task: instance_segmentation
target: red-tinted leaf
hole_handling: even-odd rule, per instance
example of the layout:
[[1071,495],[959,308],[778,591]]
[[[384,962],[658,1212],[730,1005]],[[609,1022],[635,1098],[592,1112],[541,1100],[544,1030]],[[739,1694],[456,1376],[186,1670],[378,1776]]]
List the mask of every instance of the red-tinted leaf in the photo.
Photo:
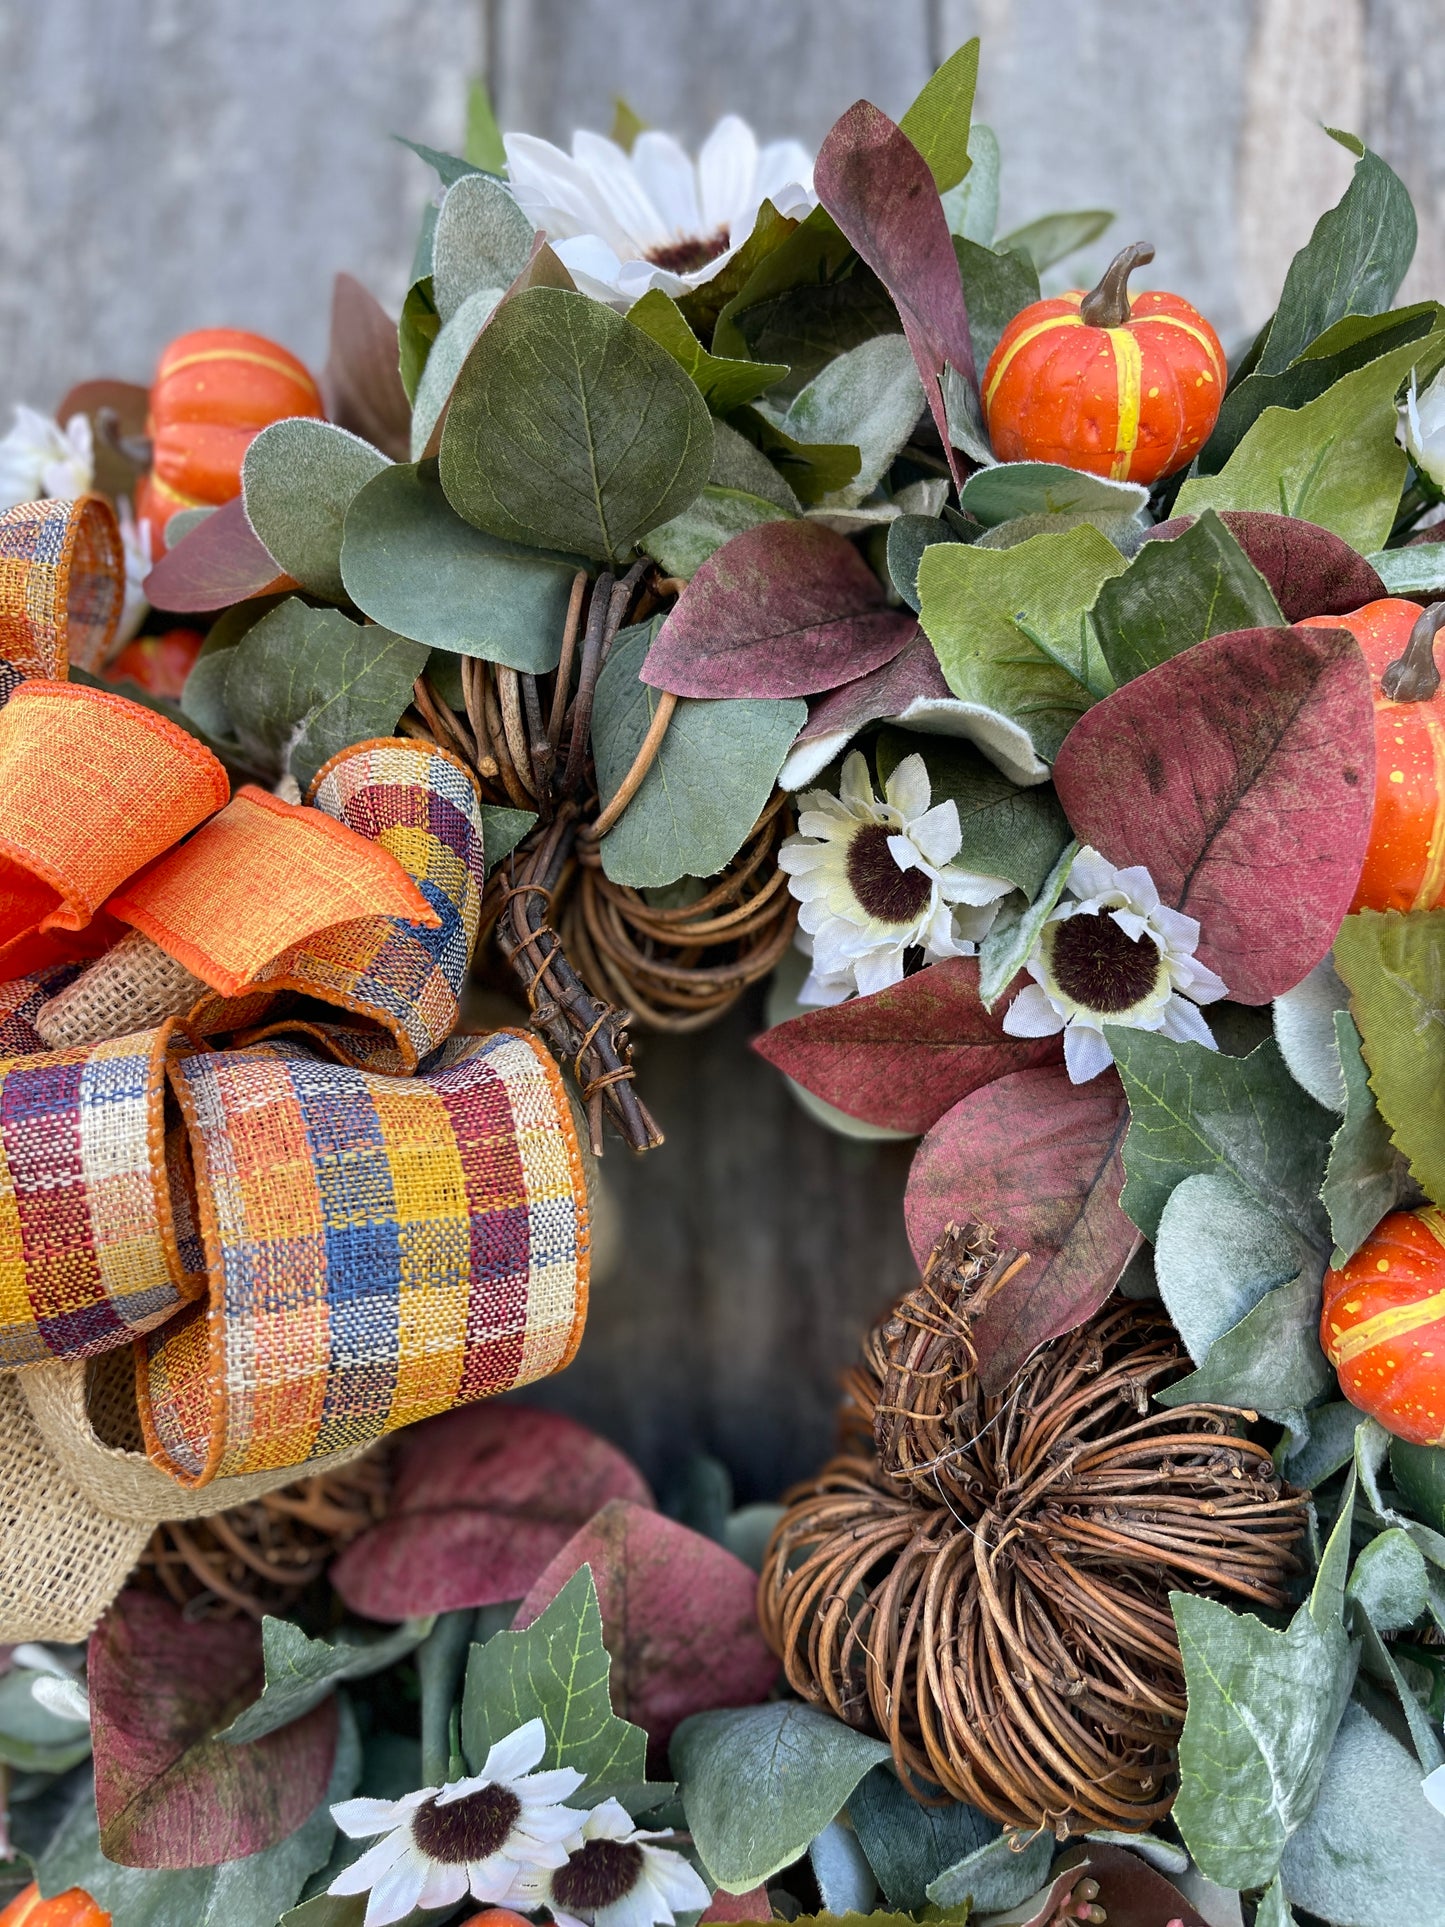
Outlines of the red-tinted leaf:
[[156,607],[172,613],[199,613],[222,608],[256,596],[283,592],[298,586],[289,576],[278,572],[277,565],[248,522],[239,495],[210,515],[162,557],[143,583],[146,598]]
[[1060,1038],[1025,1039],[1006,1036],[1002,1030],[1003,1002],[990,1014],[979,999],[979,961],[970,957],[940,961],[888,989],[790,1019],[753,1041],[753,1048],[785,1074],[837,1108],[876,1126],[923,1134],[960,1099],[1009,1072],[1061,1060]]
[[721,1890],[717,1892],[709,1906],[701,1917],[700,1927],[709,1927],[709,1923],[737,1923],[747,1921],[769,1921],[773,1918],[772,1903],[765,1886],[760,1886],[742,1894],[731,1894]]
[[1054,770],[1057,792],[1077,836],[1119,866],[1147,865],[1164,901],[1201,922],[1200,959],[1221,976],[1235,1001],[1261,1005],[1298,983],[1327,954],[1356,889],[1368,840],[1374,797],[1374,732],[1370,676],[1360,649],[1345,629],[1246,629],[1206,640],[1125,685],[1080,717],[1061,748]]
[[768,522],[735,536],[700,566],[662,625],[641,673],[644,681],[688,698],[799,697],[847,683],[897,656],[918,628],[913,614],[887,609],[882,584],[847,539],[816,522]]
[[974,1327],[982,1380],[990,1390],[1001,1389],[1037,1345],[1080,1324],[1105,1301],[1135,1249],[1139,1234],[1118,1206],[1124,1178],[1121,1150],[1128,1122],[1128,1108],[1118,1076],[1110,1070],[1084,1085],[1073,1085],[1061,1066],[1018,1071],[971,1093],[949,1112],[924,1139],[913,1162],[905,1205],[909,1239],[921,1266],[948,1223],[974,1218],[994,1228],[1000,1243],[1030,1254],[1030,1261],[986,1307]]
[[651,1492],[632,1462],[606,1441],[571,1419],[522,1406],[483,1404],[460,1409],[405,1432],[399,1444],[391,1508],[385,1521],[352,1543],[330,1569],[333,1587],[352,1610],[377,1620],[398,1621],[410,1616],[521,1599],[572,1535],[611,1499],[620,1498],[650,1507]]
[[784,787],[797,787],[811,779],[859,732],[875,721],[902,719],[913,704],[946,703],[953,700],[931,644],[919,629],[891,661],[825,695],[811,707],[808,722],[799,734],[780,779]]
[[113,417],[115,437],[141,440],[146,436],[149,395],[145,386],[107,378],[86,380],[69,389],[56,411],[55,419],[64,425],[76,414],[83,414],[92,422],[95,488],[114,502],[124,497],[134,500],[141,472],[136,463],[124,456],[101,429],[99,419],[105,410]]
[[513,1623],[520,1628],[531,1624],[583,1564],[590,1565],[602,1613],[605,1643],[612,1658],[611,1693],[615,1713],[648,1731],[651,1753],[661,1762],[674,1727],[695,1712],[756,1704],[767,1698],[777,1673],[777,1661],[759,1631],[755,1607],[757,1575],[725,1547],[656,1512],[618,1499],[605,1506],[555,1557],[530,1590]]
[[123,1592],[91,1637],[88,1659],[97,1809],[105,1856],[124,1865],[154,1868],[207,1867],[262,1851],[290,1835],[315,1808],[326,1791],[336,1747],[337,1709],[333,1697],[264,1739],[236,1746],[215,1737],[260,1692],[264,1678],[260,1629],[251,1619],[189,1621],[168,1599],[136,1591]]
[[[1379,575],[1356,550],[1333,532],[1293,517],[1263,511],[1223,510],[1220,517],[1269,586],[1286,620],[1294,624],[1313,614],[1346,614],[1388,593]],[[1155,526],[1145,539],[1170,539],[1183,533],[1196,518],[1186,514]]]
[[362,437],[396,461],[408,460],[411,411],[399,369],[397,326],[378,301],[356,278],[342,271],[334,279],[328,361],[321,380],[329,420]]
[[945,363],[952,365],[972,387],[978,386],[967,311],[951,233],[930,167],[902,130],[873,104],[861,99],[830,129],[817,158],[813,181],[820,201],[859,254],[884,283],[897,308],[956,481],[961,477],[951,443],[941,385]]
[[1114,1845],[1094,1842],[1073,1851],[1058,1865],[1075,1868],[1075,1879],[1081,1877],[1085,1863],[1089,1876],[1098,1881],[1100,1889],[1098,1904],[1106,1911],[1109,1927],[1166,1927],[1177,1921],[1181,1927],[1208,1927],[1204,1918],[1167,1878],[1134,1853]]

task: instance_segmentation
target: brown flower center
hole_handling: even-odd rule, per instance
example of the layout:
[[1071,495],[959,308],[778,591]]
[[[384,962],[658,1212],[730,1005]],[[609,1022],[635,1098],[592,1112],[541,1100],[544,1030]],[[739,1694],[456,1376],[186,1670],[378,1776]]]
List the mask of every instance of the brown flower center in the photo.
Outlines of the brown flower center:
[[727,230],[723,228],[710,237],[687,237],[663,244],[649,251],[645,258],[663,270],[681,275],[697,271],[714,260],[728,248],[730,238]]
[[569,1913],[586,1914],[599,1910],[624,1898],[636,1886],[643,1867],[643,1851],[639,1845],[602,1838],[587,1841],[552,1878],[552,1892],[556,1901]]
[[1107,913],[1081,913],[1051,926],[1049,965],[1057,985],[1073,1001],[1098,1014],[1120,1013],[1136,1005],[1154,989],[1163,966],[1158,948],[1148,935],[1133,940]]
[[932,887],[930,880],[920,869],[901,870],[888,845],[891,832],[884,824],[868,824],[854,834],[849,846],[844,873],[857,899],[866,912],[878,921],[903,925],[913,922],[928,904]]
[[417,1810],[413,1818],[413,1833],[417,1844],[431,1859],[448,1864],[472,1864],[487,1859],[504,1844],[523,1808],[517,1795],[505,1786],[490,1784],[458,1800],[441,1805],[435,1799]]

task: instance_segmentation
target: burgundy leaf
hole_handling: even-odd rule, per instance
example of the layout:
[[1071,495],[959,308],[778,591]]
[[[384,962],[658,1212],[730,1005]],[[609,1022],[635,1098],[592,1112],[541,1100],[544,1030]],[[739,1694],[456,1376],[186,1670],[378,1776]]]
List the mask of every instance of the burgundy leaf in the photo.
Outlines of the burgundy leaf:
[[[142,472],[137,460],[126,456],[116,444],[120,440],[145,444],[150,392],[138,384],[107,378],[85,380],[70,389],[55,412],[55,419],[64,425],[76,414],[84,414],[92,424],[94,457],[94,488],[113,502],[123,497],[134,499]],[[103,413],[112,419],[103,430],[100,419]]]
[[331,1568],[332,1587],[355,1612],[382,1621],[521,1599],[568,1540],[609,1500],[621,1498],[649,1508],[653,1498],[640,1473],[620,1451],[572,1419],[522,1406],[482,1404],[459,1409],[404,1432],[399,1444],[391,1506],[387,1519],[351,1544]]
[[711,1927],[711,1923],[736,1923],[748,1921],[772,1921],[773,1915],[771,1899],[765,1886],[760,1886],[742,1894],[732,1894],[719,1889],[707,1909],[701,1916],[700,1927]]
[[[1294,517],[1262,511],[1223,510],[1220,517],[1272,591],[1287,622],[1296,623],[1311,615],[1349,613],[1388,593],[1379,575],[1359,553],[1335,533]],[[1185,514],[1153,527],[1145,540],[1171,539],[1183,533],[1197,518]]]
[[651,1754],[661,1763],[673,1729],[690,1714],[710,1709],[754,1705],[768,1698],[779,1664],[761,1635],[755,1611],[757,1575],[725,1547],[652,1510],[614,1499],[566,1544],[532,1586],[513,1623],[519,1628],[530,1625],[584,1563],[590,1565],[602,1613],[605,1642],[612,1659],[611,1694],[615,1713],[648,1731]]
[[920,628],[890,662],[827,693],[811,707],[808,722],[800,732],[780,779],[785,787],[798,787],[818,773],[854,736],[876,720],[901,720],[913,704],[947,703],[953,699],[931,644]]
[[1075,1849],[1056,1865],[1062,1868],[1073,1867],[1075,1881],[1086,1873],[1099,1883],[1098,1905],[1106,1912],[1109,1927],[1173,1927],[1208,1927],[1205,1919],[1167,1878],[1134,1853],[1115,1845],[1092,1841],[1085,1847]]
[[980,1002],[978,959],[967,957],[940,961],[888,989],[790,1019],[753,1040],[753,1048],[785,1074],[833,1106],[876,1126],[922,1134],[963,1097],[1007,1073],[1062,1059],[1061,1038],[1013,1038],[1002,1032],[1003,1003],[991,1015]]
[[215,1736],[261,1693],[264,1676],[260,1628],[251,1620],[189,1620],[167,1598],[132,1590],[122,1593],[90,1638],[88,1660],[97,1807],[103,1853],[120,1864],[148,1868],[205,1867],[256,1853],[287,1838],[317,1806],[326,1791],[335,1752],[338,1713],[334,1696],[262,1740],[235,1746]]
[[1164,901],[1201,922],[1200,959],[1222,977],[1235,1001],[1262,1005],[1296,984],[1326,955],[1354,894],[1367,846],[1374,798],[1374,728],[1370,674],[1358,645],[1345,629],[1247,629],[1203,641],[1117,690],[1082,716],[1063,743],[1054,771],[1058,794],[1076,835],[1118,866],[1147,865]]
[[1121,1151],[1128,1123],[1128,1107],[1118,1077],[1112,1070],[1083,1085],[1073,1085],[1062,1067],[1041,1067],[1014,1072],[970,1094],[944,1116],[923,1141],[913,1162],[905,1204],[908,1236],[921,1267],[948,1224],[973,1218],[993,1228],[1001,1244],[1029,1254],[1031,1260],[983,1310],[974,1328],[982,1381],[991,1392],[1002,1388],[1037,1345],[1080,1324],[1104,1303],[1136,1247],[1139,1235],[1118,1205],[1124,1179]]
[[225,608],[239,601],[296,588],[297,584],[281,571],[251,527],[239,495],[208,516],[159,560],[142,585],[147,599],[159,609],[173,613],[198,613]]
[[944,366],[950,363],[974,389],[977,382],[967,310],[949,224],[929,165],[903,131],[872,103],[861,99],[838,120],[824,141],[814,169],[814,184],[820,201],[857,252],[884,283],[898,311],[956,482],[962,479],[951,442],[942,389]]
[[396,461],[408,460],[411,410],[399,370],[397,325],[374,296],[354,276],[341,271],[333,282],[329,355],[321,381],[329,419],[366,440]]
[[702,563],[664,622],[645,662],[641,680],[684,697],[798,697],[848,683],[896,657],[918,630],[913,614],[888,609],[882,585],[850,541],[819,523],[799,520],[761,524],[736,536]]

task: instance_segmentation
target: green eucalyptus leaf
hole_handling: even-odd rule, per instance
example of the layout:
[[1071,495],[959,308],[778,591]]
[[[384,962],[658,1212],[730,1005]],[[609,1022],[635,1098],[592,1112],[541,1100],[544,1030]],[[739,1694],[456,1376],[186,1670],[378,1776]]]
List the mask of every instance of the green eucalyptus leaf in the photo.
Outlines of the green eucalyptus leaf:
[[412,288],[425,279],[427,290],[427,301],[431,301],[432,292],[431,277],[434,238],[439,207],[437,201],[429,200],[423,207],[415,244],[409,280]]
[[1105,580],[1123,570],[1124,559],[1099,531],[1085,524],[1059,532],[1039,535],[1002,552],[955,544],[935,544],[924,551],[918,569],[921,623],[936,651],[945,679],[957,697],[998,712],[1025,729],[1037,754],[1050,762],[1079,714],[1107,689],[1107,674],[1085,613]]
[[392,465],[360,492],[347,515],[341,569],[350,598],[373,620],[417,642],[539,675],[557,667],[572,585],[581,560],[488,535],[457,515],[443,492],[434,463]]
[[340,564],[343,522],[348,508],[364,485],[388,466],[387,458],[362,439],[334,425],[307,417],[277,421],[262,430],[247,448],[241,473],[247,519],[282,571],[313,594],[337,601],[346,599]]
[[533,225],[501,182],[485,173],[464,174],[449,187],[439,211],[433,245],[432,273],[435,303],[444,327],[467,299],[481,289],[506,289],[527,265],[533,238]]
[[29,1773],[63,1773],[89,1756],[91,1749],[89,1721],[68,1718],[49,1710],[34,1698],[31,1688],[37,1679],[47,1676],[25,1667],[17,1667],[0,1677],[0,1764]]
[[1026,461],[998,464],[975,473],[964,484],[959,495],[959,511],[990,529],[1030,516],[1066,517],[1098,514],[1127,519],[1136,515],[1147,504],[1148,492],[1142,485],[1095,475],[1048,462]]
[[167,548],[174,548],[198,526],[216,512],[216,508],[208,505],[182,510],[172,514],[166,524]]
[[1435,1203],[1445,1203],[1445,993],[1445,911],[1383,913],[1367,911],[1345,918],[1334,947],[1335,967],[1350,989],[1353,1020],[1358,1029],[1375,1097],[1395,1145],[1409,1160],[1410,1171]]
[[1333,1374],[1319,1346],[1320,1270],[1315,1268],[1268,1292],[1239,1323],[1215,1340],[1201,1369],[1156,1395],[1159,1404],[1213,1403],[1275,1415],[1307,1406],[1330,1386]]
[[1260,1899],[1256,1909],[1254,1927],[1297,1927],[1297,1923],[1286,1898],[1281,1877],[1277,1875]]
[[1272,592],[1230,531],[1213,511],[1206,510],[1185,532],[1169,540],[1144,542],[1124,573],[1105,583],[1090,613],[1100,645],[1116,683],[1125,683],[1200,641],[1236,630],[1280,626],[1286,621]]
[[715,413],[724,414],[757,398],[789,373],[784,364],[723,357],[707,352],[676,303],[660,289],[651,289],[628,310],[627,319],[658,344],[686,371]]
[[1196,1366],[1204,1364],[1214,1344],[1251,1312],[1269,1292],[1299,1276],[1301,1255],[1296,1237],[1280,1219],[1225,1170],[1193,1173],[1176,1186],[1165,1204],[1155,1238],[1155,1269],[1161,1297]]
[[1437,1530],[1445,1531],[1445,1449],[1415,1444],[1396,1438],[1390,1441],[1389,1458],[1391,1476],[1412,1513]]
[[1405,1190],[1403,1161],[1395,1150],[1371,1092],[1359,1034],[1347,1010],[1334,1013],[1334,1025],[1346,1088],[1346,1114],[1332,1141],[1321,1197],[1326,1209],[1335,1246],[1332,1263],[1339,1266],[1351,1259],[1382,1218],[1400,1202]]
[[1282,1217],[1321,1251],[1328,1247],[1318,1195],[1333,1119],[1291,1079],[1271,1039],[1243,1057],[1231,1057],[1189,1041],[1174,1041],[1154,1032],[1105,1026],[1130,1105],[1130,1124],[1124,1148],[1126,1182],[1120,1203],[1149,1239],[1156,1239],[1163,1210],[1175,1186],[1194,1172],[1221,1172],[1232,1176],[1247,1195]]
[[321,1703],[341,1683],[382,1672],[415,1651],[431,1628],[431,1619],[413,1620],[380,1637],[311,1640],[295,1623],[266,1614],[262,1623],[265,1678],[262,1694],[218,1735],[233,1745],[256,1741],[299,1718]]
[[976,36],[955,50],[929,79],[898,125],[929,164],[940,194],[954,188],[967,175],[970,165],[970,123],[978,73],[980,42]]
[[1219,473],[1187,480],[1175,503],[1177,514],[1198,513],[1206,508],[1266,510],[1313,522],[1339,535],[1363,554],[1382,548],[1394,524],[1408,461],[1395,440],[1397,391],[1414,367],[1425,382],[1445,358],[1445,334],[1389,352],[1338,381],[1320,397],[1296,409],[1267,408],[1251,426]]
[[1172,1814],[1198,1867],[1210,1879],[1232,1888],[1262,1887],[1274,1878],[1286,1843],[1310,1812],[1354,1681],[1355,1655],[1339,1622],[1316,1623],[1307,1606],[1299,1608],[1287,1629],[1279,1631],[1213,1600],[1176,1592],[1170,1594],[1188,1691],[1188,1712],[1179,1745],[1180,1790]]
[[842,488],[822,497],[822,506],[857,506],[871,493],[909,439],[926,403],[911,349],[902,335],[881,335],[850,350],[833,360],[797,394],[778,426],[798,443],[847,444],[860,452],[857,475]]
[[954,235],[986,246],[992,242],[997,222],[1001,160],[999,142],[992,128],[975,120],[969,128],[968,143],[969,169],[961,181],[941,196],[950,231]]
[[955,233],[954,246],[964,290],[976,366],[985,369],[1005,328],[1023,308],[1040,299],[1039,276],[1028,255],[1018,248],[1004,253]]
[[468,357],[453,394],[441,441],[441,480],[451,503],[472,524],[503,539],[613,560],[626,556],[640,536],[683,510],[705,485],[713,456],[712,420],[697,388],[666,351],[606,306],[560,288],[534,287],[514,296],[495,314]]
[[928,769],[933,804],[952,799],[957,805],[963,841],[952,863],[982,875],[1005,878],[1032,900],[1041,890],[1071,837],[1067,821],[1051,784],[1022,788],[1014,784],[970,742],[887,729],[878,737],[876,759],[879,781],[885,783],[905,756],[921,753]]
[[795,1861],[848,1801],[865,1772],[889,1756],[888,1744],[860,1733],[809,1705],[788,1701],[741,1709],[704,1712],[682,1721],[671,1741],[671,1762],[694,1843],[713,1881],[729,1893],[745,1893]]
[[1412,1625],[1425,1614],[1430,1599],[1425,1558],[1404,1530],[1391,1526],[1371,1540],[1357,1555],[1346,1588],[1347,1599],[1366,1615],[1378,1633],[1396,1632]]
[[442,325],[435,304],[432,278],[428,271],[424,276],[414,280],[405,297],[399,322],[399,370],[407,398],[414,403],[426,362]]
[[534,1622],[523,1631],[502,1631],[470,1651],[461,1714],[461,1739],[471,1771],[479,1773],[490,1746],[533,1718],[541,1718],[548,1738],[541,1768],[572,1767],[588,1776],[582,1796],[590,1806],[622,1786],[634,1787],[646,1780],[646,1734],[613,1713],[609,1694],[610,1658],[603,1640],[602,1618],[589,1565],[579,1569]]
[[1013,1835],[1003,1834],[981,1846],[928,1882],[927,1897],[936,1907],[953,1908],[967,1903],[971,1914],[1015,1907],[1035,1893],[1047,1878],[1055,1844],[1047,1830],[1035,1833],[1019,1851]]
[[[787,752],[807,717],[806,703],[779,699],[705,700],[679,699],[654,763],[617,824],[600,843],[604,871],[613,881],[641,888],[666,886],[685,876],[710,877],[725,865],[746,839],[767,800]],[[638,678],[660,622],[656,620],[619,635],[599,676],[593,712],[592,734],[600,794],[604,808],[630,769],[655,713],[661,694]]]
[[999,1824],[968,1805],[957,1801],[925,1807],[902,1787],[891,1765],[873,1767],[859,1783],[848,1805],[848,1815],[860,1844],[890,1906],[912,1913],[921,1913],[928,1904],[928,1884],[1000,1835]]
[[707,485],[682,513],[648,533],[641,542],[645,551],[656,559],[667,574],[686,580],[717,550],[736,535],[763,522],[790,519],[790,512],[754,494]]
[[924,551],[937,542],[962,542],[964,538],[954,523],[945,517],[908,514],[897,517],[888,527],[886,555],[888,577],[895,591],[915,612],[919,609],[918,572]]
[[427,660],[427,647],[378,626],[360,626],[333,608],[314,609],[292,596],[265,615],[229,654],[225,699],[243,748],[262,762],[289,769],[303,789],[329,757],[359,742],[393,733]]
[[1040,216],[1000,238],[995,244],[1000,252],[1017,250],[1025,254],[1039,274],[1102,235],[1113,223],[1115,216],[1111,210],[1087,209],[1052,213]]
[[432,446],[466,360],[501,301],[504,290],[489,285],[468,295],[435,336],[415,387],[409,449],[413,462],[421,460]]

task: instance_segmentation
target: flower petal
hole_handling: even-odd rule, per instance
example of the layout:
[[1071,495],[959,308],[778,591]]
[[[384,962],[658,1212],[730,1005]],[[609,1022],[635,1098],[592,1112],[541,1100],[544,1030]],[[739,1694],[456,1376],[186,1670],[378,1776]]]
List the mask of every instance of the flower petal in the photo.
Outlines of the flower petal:
[[734,223],[746,221],[750,228],[760,198],[757,187],[759,148],[751,128],[736,115],[727,115],[717,123],[700,150],[697,167],[700,214],[705,235],[724,230],[731,235]]
[[638,178],[627,153],[612,139],[581,129],[573,135],[572,152],[574,161],[585,171],[595,195],[603,201],[617,224],[627,233],[635,245],[627,252],[633,259],[668,241],[667,225]]
[[1177,994],[1171,996],[1165,1006],[1159,1027],[1165,1035],[1177,1041],[1193,1041],[1213,1050],[1219,1048],[1206,1020],[1195,1004]]
[[956,800],[949,797],[915,818],[909,826],[909,835],[930,863],[940,866],[949,862],[958,854],[963,839]]
[[353,1838],[363,1838],[379,1834],[402,1824],[411,1810],[437,1791],[429,1788],[408,1796],[404,1800],[390,1801],[373,1798],[357,1798],[338,1803],[332,1807],[332,1817],[342,1832]]
[[1056,1034],[1065,1028],[1065,1018],[1042,988],[1031,983],[1022,989],[1009,1006],[1002,1020],[1002,1030],[1009,1035],[1023,1037],[1042,1037]]
[[404,1919],[416,1906],[430,1868],[430,1862],[408,1843],[408,1850],[373,1886],[365,1916],[364,1927],[389,1927],[393,1923]]
[[866,759],[860,752],[852,750],[845,760],[840,779],[839,797],[844,806],[855,815],[863,813],[872,816],[876,803]]
[[1071,1083],[1080,1084],[1091,1080],[1109,1067],[1113,1061],[1111,1050],[1101,1031],[1076,1021],[1069,1022],[1064,1031],[1065,1064]]
[[913,753],[900,761],[886,781],[884,793],[887,801],[909,818],[927,811],[931,800],[931,786],[926,764],[921,754]]
[[706,239],[697,190],[697,171],[691,158],[676,139],[663,132],[648,129],[637,136],[631,151],[632,168],[670,234],[679,239]]
[[433,1861],[427,1868],[424,1882],[416,1904],[420,1908],[435,1909],[452,1906],[466,1897],[469,1889],[467,1866]]
[[410,1834],[404,1830],[396,1830],[338,1873],[328,1887],[327,1892],[339,1896],[350,1896],[369,1891],[375,1884],[411,1847]]
[[[546,1729],[541,1718],[533,1718],[491,1745],[476,1784],[513,1779],[529,1772],[539,1764],[546,1750]],[[440,1804],[461,1796],[448,1787],[440,1797]],[[466,1785],[469,1792],[477,1790],[477,1785],[470,1782],[457,1782],[456,1787]]]

